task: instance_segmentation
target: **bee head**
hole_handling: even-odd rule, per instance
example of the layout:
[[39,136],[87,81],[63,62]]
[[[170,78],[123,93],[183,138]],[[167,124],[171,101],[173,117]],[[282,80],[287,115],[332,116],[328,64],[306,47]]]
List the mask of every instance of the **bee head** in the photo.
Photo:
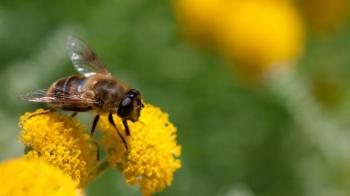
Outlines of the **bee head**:
[[122,119],[126,120],[130,120],[134,122],[137,121],[140,115],[140,112],[141,110],[144,106],[142,102],[141,95],[139,91],[134,89],[132,89],[128,91],[122,99],[118,107],[118,109],[117,113]]

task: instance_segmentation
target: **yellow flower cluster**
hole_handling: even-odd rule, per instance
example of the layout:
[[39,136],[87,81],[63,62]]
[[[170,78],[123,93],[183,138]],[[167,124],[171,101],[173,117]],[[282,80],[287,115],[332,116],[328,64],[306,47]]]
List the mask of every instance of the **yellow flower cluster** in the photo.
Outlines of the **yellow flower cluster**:
[[149,104],[145,104],[145,107],[142,111],[139,121],[134,123],[129,123],[129,127],[131,132],[131,136],[126,136],[124,128],[120,118],[115,115],[114,119],[119,130],[124,131],[124,136],[127,140],[129,152],[127,152],[122,142],[113,126],[108,121],[107,116],[102,116],[99,124],[99,128],[104,134],[104,144],[108,161],[113,165],[119,168],[123,173],[126,179],[126,182],[130,184],[139,184],[144,195],[150,195],[157,191],[161,191],[172,183],[174,172],[181,167],[181,163],[179,159],[181,147],[176,142],[176,129],[173,124],[169,122],[168,115],[162,112],[160,109]]
[[[106,115],[102,115],[98,124],[99,129],[104,133],[103,137],[103,141],[109,165],[116,167],[122,171],[128,184],[139,184],[144,195],[150,195],[155,192],[161,191],[172,183],[174,172],[181,167],[181,163],[179,159],[181,147],[176,142],[176,129],[173,124],[169,122],[168,115],[163,112],[158,108],[147,103],[141,113],[139,121],[134,123],[129,122],[129,127],[131,131],[131,135],[127,136],[121,119],[115,114],[114,120],[118,129],[125,132],[123,134],[126,139],[129,151],[126,151],[124,144],[114,128],[110,123]],[[27,152],[23,160],[27,159],[46,162],[58,169],[64,174],[72,179],[76,186],[82,187],[95,176],[97,172],[101,172],[105,167],[97,167],[97,154],[96,147],[89,135],[85,133],[82,125],[74,118],[56,113],[49,113],[38,115],[45,110],[40,109],[34,112],[24,114],[20,119],[20,123],[21,131],[20,136],[22,143],[26,146]],[[38,187],[45,189],[45,187],[38,183]],[[34,171],[33,165],[27,165]],[[57,180],[57,184],[62,183]],[[108,165],[104,163],[99,165]]]
[[191,40],[198,46],[206,48],[209,47],[213,47],[215,44],[215,38],[213,34],[214,28],[218,15],[218,11],[220,8],[221,0],[173,0],[174,5],[176,14],[178,17],[179,23],[184,30],[185,35]]
[[245,65],[244,67],[238,67],[246,71],[264,72],[287,61],[292,61],[299,56],[303,47],[303,28],[299,17],[295,9],[290,4],[285,1],[274,1],[250,0],[233,3],[229,10],[222,15],[224,19],[219,22],[221,27],[218,31],[218,36],[221,47],[226,55]]
[[13,160],[6,161],[0,164],[0,171],[1,175],[0,182],[0,195],[3,196],[69,196],[75,196],[80,195],[77,189],[77,183],[68,176],[58,169],[39,159],[29,159],[25,157],[21,157]]
[[20,134],[21,140],[22,142],[30,151],[25,155],[30,158],[40,158],[50,163],[60,169],[66,174],[70,176],[82,186],[86,184],[95,173],[94,169],[97,161],[96,154],[97,154],[96,147],[91,138],[88,134],[84,133],[84,129],[80,122],[74,118],[62,115],[58,113],[50,113],[50,114],[31,116],[34,114],[42,112],[44,110],[40,109],[32,113],[25,113],[20,119],[20,123],[22,130]]
[[206,36],[206,39],[200,38],[202,40],[207,40],[207,44],[214,45],[226,58],[235,62],[235,68],[243,74],[244,78],[251,77],[253,79],[263,73],[281,66],[286,62],[293,61],[299,57],[303,50],[304,44],[304,27],[298,12],[289,0],[246,0],[242,1],[234,0],[174,0],[175,11],[186,34]]

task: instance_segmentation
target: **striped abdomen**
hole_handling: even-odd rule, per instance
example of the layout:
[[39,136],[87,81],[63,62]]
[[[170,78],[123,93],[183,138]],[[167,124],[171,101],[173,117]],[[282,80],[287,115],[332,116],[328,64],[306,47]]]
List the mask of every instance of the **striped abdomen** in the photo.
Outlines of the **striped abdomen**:
[[79,102],[77,98],[78,97],[82,94],[83,87],[85,83],[87,78],[83,76],[78,75],[74,75],[68,77],[62,78],[58,80],[50,86],[50,87],[47,93],[51,96],[57,98],[57,102],[54,101],[48,104],[49,106],[54,107],[58,107],[64,110],[75,111],[87,111],[92,109],[92,108],[89,103]]

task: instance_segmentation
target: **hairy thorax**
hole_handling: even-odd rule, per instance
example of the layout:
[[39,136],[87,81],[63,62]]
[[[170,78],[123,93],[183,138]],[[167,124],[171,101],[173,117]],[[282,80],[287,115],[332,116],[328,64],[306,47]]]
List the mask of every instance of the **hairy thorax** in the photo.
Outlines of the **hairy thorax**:
[[85,96],[96,99],[97,103],[94,108],[100,112],[116,112],[120,102],[127,91],[128,87],[121,82],[110,77],[107,77],[103,75],[96,74],[95,76],[92,76],[88,78],[84,86],[83,93],[84,91],[84,96]]

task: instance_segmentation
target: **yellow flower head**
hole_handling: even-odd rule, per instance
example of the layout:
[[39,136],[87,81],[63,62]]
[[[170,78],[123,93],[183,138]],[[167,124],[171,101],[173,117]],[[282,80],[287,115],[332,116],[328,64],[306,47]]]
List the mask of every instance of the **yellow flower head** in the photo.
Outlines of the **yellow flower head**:
[[83,127],[79,121],[74,118],[54,113],[47,114],[30,117],[31,115],[44,111],[40,109],[32,113],[25,113],[20,119],[20,123],[22,130],[20,134],[21,141],[30,151],[25,155],[28,157],[35,158],[39,158],[44,160],[59,168],[65,173],[72,177],[72,179],[80,183],[80,186],[85,185],[94,174],[94,170],[97,159],[96,156],[96,147],[88,134],[84,133]]
[[215,45],[213,34],[215,24],[217,19],[218,12],[220,11],[218,8],[220,4],[223,0],[173,0],[175,14],[177,15],[180,24],[185,35],[191,39],[197,45],[206,47],[210,46]]
[[250,82],[259,81],[262,74],[273,69],[280,68],[281,66],[292,65],[295,60],[301,55],[304,47],[304,27],[299,13],[291,2],[286,0],[246,0],[242,1],[234,0],[173,0],[174,4],[174,9],[180,24],[183,28],[184,32],[193,40],[205,46],[209,45],[215,47],[226,57],[236,63],[236,70],[240,72],[242,78]]
[[297,11],[292,4],[288,1],[256,0],[247,0],[245,1],[234,1],[225,5],[222,10],[217,27],[217,37],[221,51],[228,57],[233,59],[237,64],[239,70],[248,75],[244,75],[244,77],[254,76],[279,67],[286,62],[292,62],[296,60],[302,52],[304,45],[304,31],[301,19]]
[[[180,155],[180,147],[176,142],[176,129],[174,125],[169,122],[168,115],[162,112],[160,109],[149,104],[145,104],[138,122],[133,123],[129,121],[129,126],[131,134],[130,136],[123,135],[127,141],[130,152],[126,152],[125,148],[115,129],[108,121],[107,116],[102,116],[99,125],[100,130],[104,133],[104,143],[108,161],[113,165],[118,167],[123,173],[126,179],[126,182],[130,184],[139,184],[144,195],[150,195],[154,192],[161,191],[166,187],[171,185],[173,179],[173,175],[176,170],[181,167],[181,162],[177,159]],[[115,114],[114,119],[117,125],[118,129],[125,133],[123,125],[120,118],[119,119]]]
[[69,176],[64,174],[63,172],[41,160],[35,159],[27,159],[26,157],[23,157],[7,161],[0,164],[0,171],[1,175],[0,182],[0,196],[44,196],[48,195],[53,196],[75,196],[79,195],[77,189],[77,183],[70,178]]

